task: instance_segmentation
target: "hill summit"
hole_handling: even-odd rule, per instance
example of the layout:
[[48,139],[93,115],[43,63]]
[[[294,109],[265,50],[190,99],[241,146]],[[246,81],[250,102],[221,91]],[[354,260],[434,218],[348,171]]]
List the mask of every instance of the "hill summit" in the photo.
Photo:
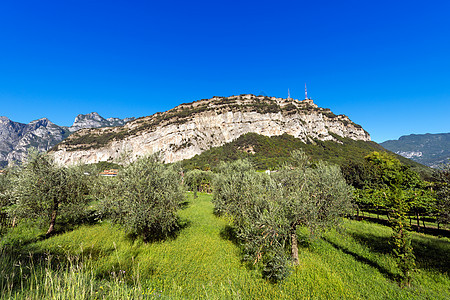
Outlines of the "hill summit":
[[168,111],[141,118],[131,121],[120,127],[89,129],[81,129],[70,136],[51,151],[59,164],[94,163],[101,161],[112,161],[119,158],[125,151],[133,159],[139,156],[160,152],[165,162],[174,162],[190,158],[211,148],[219,146],[232,141],[247,133],[251,132],[266,136],[278,136],[286,133],[295,137],[306,143],[314,143],[315,140],[340,142],[334,135],[355,140],[370,141],[370,136],[361,126],[354,123],[345,115],[336,115],[328,109],[319,107],[309,98],[304,101],[246,94],[237,96],[223,97],[214,97],[180,105]]

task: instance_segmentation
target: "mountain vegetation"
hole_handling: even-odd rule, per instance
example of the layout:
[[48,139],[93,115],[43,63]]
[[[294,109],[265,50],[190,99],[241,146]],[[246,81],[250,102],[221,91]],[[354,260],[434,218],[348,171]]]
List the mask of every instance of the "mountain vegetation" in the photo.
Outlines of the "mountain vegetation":
[[[290,135],[286,134],[269,137],[260,135],[253,133],[248,133],[231,142],[219,147],[212,148],[190,159],[182,161],[183,167],[187,169],[201,169],[205,170],[217,167],[221,161],[233,161],[239,159],[248,159],[259,170],[275,170],[281,167],[284,163],[288,162],[292,152],[301,149],[313,160],[322,160],[342,166],[351,162],[358,164],[364,163],[364,157],[374,151],[384,152],[386,150],[375,142],[355,140],[334,135],[334,138],[339,142],[315,140],[306,143]],[[393,155],[404,164],[408,165],[427,178],[431,176],[432,170],[420,164],[398,155]]]
[[444,164],[448,163],[450,159],[450,133],[442,133],[440,134],[414,134],[400,137],[398,140],[392,140],[386,141],[380,144],[385,148],[395,153],[403,156],[425,165],[435,168],[437,168]]

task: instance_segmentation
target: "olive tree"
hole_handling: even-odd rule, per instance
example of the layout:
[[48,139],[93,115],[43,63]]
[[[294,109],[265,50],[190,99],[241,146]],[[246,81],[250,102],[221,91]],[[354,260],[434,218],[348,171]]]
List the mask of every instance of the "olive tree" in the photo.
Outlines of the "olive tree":
[[211,171],[205,171],[197,169],[187,171],[184,177],[184,185],[188,188],[186,189],[190,190],[194,192],[194,198],[197,198],[197,192],[210,192],[211,187],[212,176],[213,176]]
[[13,180],[14,187],[13,192],[14,207],[11,211],[12,215],[19,218],[25,218],[37,220],[46,220],[49,227],[46,233],[48,235],[52,233],[59,215],[72,218],[77,216],[83,211],[87,201],[86,193],[88,193],[87,180],[81,171],[76,167],[64,167],[56,165],[52,159],[47,155],[34,152],[30,152],[27,160],[23,166],[17,173]]
[[11,180],[11,173],[9,172],[3,172],[0,176],[0,232],[5,228],[9,226],[8,222],[7,213],[8,208],[10,208],[12,203],[11,202],[11,187],[12,189]]
[[11,201],[10,199],[11,185],[10,178],[9,174],[5,172],[6,173],[0,174],[0,212],[2,212],[5,207],[9,206]]
[[318,235],[324,230],[338,223],[342,216],[351,209],[351,190],[347,185],[338,167],[319,162],[315,165],[310,165],[307,156],[302,152],[293,152],[291,163],[273,175],[257,172],[253,169],[248,161],[238,161],[222,165],[219,169],[219,173],[214,182],[214,196],[213,201],[216,212],[223,214],[229,214],[232,218],[235,231],[243,246],[245,259],[255,264],[261,261],[264,277],[277,282],[287,276],[289,257],[287,253],[291,252],[291,259],[294,264],[298,264],[297,227],[301,225],[308,227],[310,231]]
[[109,194],[105,193],[103,201],[103,206],[115,222],[123,225],[127,230],[131,234],[142,236],[146,240],[157,239],[166,237],[179,227],[177,212],[181,204],[185,201],[184,194],[181,183],[181,172],[173,166],[167,166],[160,162],[156,156],[147,156],[149,157],[140,158],[123,169],[117,177],[108,181],[109,190]]
[[320,237],[321,233],[325,230],[335,226],[341,221],[343,216],[350,212],[352,208],[352,190],[346,183],[338,166],[328,164],[320,161],[313,165],[310,164],[309,159],[302,151],[296,151],[292,153],[291,162],[287,165],[279,172],[275,174],[275,178],[281,188],[282,195],[281,199],[284,210],[284,214],[289,223],[289,233],[292,257],[294,264],[298,264],[297,229],[298,226],[303,226],[308,228],[311,234]]

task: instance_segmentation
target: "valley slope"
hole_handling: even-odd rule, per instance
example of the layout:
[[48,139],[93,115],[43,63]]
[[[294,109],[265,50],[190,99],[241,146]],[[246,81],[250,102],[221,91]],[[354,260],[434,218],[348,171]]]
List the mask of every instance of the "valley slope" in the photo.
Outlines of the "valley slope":
[[391,151],[422,164],[435,168],[440,166],[442,164],[450,162],[450,133],[441,133],[439,134],[413,134],[401,137],[397,140],[392,140],[386,141],[380,144],[385,148]]

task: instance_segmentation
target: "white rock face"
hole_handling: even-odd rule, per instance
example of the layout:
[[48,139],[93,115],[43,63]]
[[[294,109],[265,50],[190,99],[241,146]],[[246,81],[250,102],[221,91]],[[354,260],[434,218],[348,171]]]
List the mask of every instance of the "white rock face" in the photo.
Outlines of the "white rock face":
[[136,119],[134,118],[127,118],[123,119],[115,118],[108,118],[106,119],[102,117],[96,112],[94,112],[87,114],[79,114],[75,119],[73,125],[69,129],[70,132],[74,132],[80,129],[87,128],[95,128],[106,127],[123,126],[126,122]]
[[416,157],[422,157],[423,153],[420,151],[396,151],[396,154],[398,154],[406,158],[410,159]]
[[[65,165],[80,163],[92,163],[117,160],[125,152],[130,154],[132,159],[160,151],[165,162],[174,162],[190,158],[212,147],[216,147],[232,141],[242,135],[251,132],[267,136],[276,136],[286,133],[307,142],[315,139],[322,140],[336,140],[332,134],[357,140],[370,141],[370,135],[359,126],[350,121],[348,117],[343,115],[336,116],[329,111],[318,107],[310,100],[301,101],[289,99],[258,97],[251,95],[224,98],[216,97],[211,99],[198,101],[191,104],[184,104],[167,112],[131,121],[120,128],[82,129],[58,146],[58,150],[52,153],[58,163]],[[77,138],[89,136],[94,140],[112,134],[122,134],[123,138],[119,135],[100,147],[90,144],[75,143]],[[190,108],[191,113],[184,115],[180,113]],[[268,104],[273,105],[273,109],[268,109]]]

